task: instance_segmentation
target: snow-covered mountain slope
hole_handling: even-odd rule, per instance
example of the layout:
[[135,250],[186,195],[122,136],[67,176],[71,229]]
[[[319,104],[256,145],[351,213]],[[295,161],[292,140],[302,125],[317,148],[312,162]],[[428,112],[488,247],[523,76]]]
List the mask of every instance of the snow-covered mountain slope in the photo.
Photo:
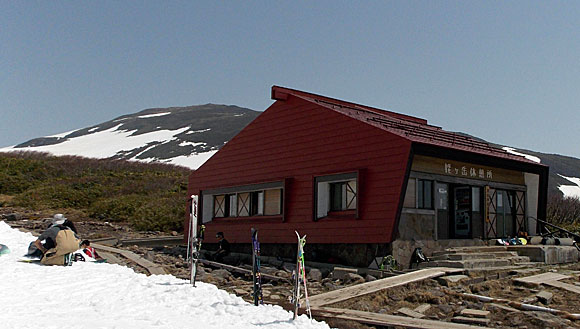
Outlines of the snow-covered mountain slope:
[[564,196],[570,197],[574,197],[580,199],[580,178],[572,177],[568,177],[561,175],[557,174],[561,177],[567,180],[573,184],[569,185],[561,185],[557,188],[564,194]]
[[141,329],[156,328],[191,329],[200,328],[209,329],[234,328],[238,329],[255,328],[313,328],[328,329],[327,323],[310,320],[305,314],[292,321],[293,313],[285,310],[281,306],[267,305],[255,306],[208,283],[198,282],[195,288],[186,281],[170,275],[156,275],[148,276],[136,273],[129,268],[114,264],[87,262],[75,262],[71,267],[45,266],[17,261],[27,252],[28,244],[36,238],[31,234],[15,230],[0,220],[0,243],[8,246],[12,252],[0,256],[0,281],[1,329],[51,328],[110,328]]
[[208,104],[197,106],[149,109],[130,115],[125,115],[97,125],[52,136],[37,138],[15,146],[0,148],[0,152],[21,151],[30,151],[45,152],[55,155],[73,155],[92,158],[124,159],[147,162],[164,162],[196,169],[245,126],[260,114],[259,112],[235,106]]
[[549,193],[561,193],[564,197],[579,198],[580,200],[580,177],[580,163],[580,159],[554,154],[546,154],[525,150],[517,150],[513,147],[501,147],[509,153],[522,156],[532,161],[545,164],[550,167],[549,182]]

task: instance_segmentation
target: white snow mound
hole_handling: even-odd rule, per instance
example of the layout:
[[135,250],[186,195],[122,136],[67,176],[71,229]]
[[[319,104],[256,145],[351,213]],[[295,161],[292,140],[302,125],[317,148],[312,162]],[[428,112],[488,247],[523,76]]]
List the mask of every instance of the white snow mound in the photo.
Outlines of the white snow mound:
[[119,328],[128,329],[169,328],[175,329],[214,328],[329,328],[325,322],[312,321],[303,314],[292,322],[292,313],[273,305],[255,306],[210,284],[199,282],[195,288],[186,281],[170,275],[147,275],[135,273],[132,269],[114,264],[86,262],[77,262],[69,267],[36,265],[17,261],[26,253],[29,243],[35,239],[30,233],[21,233],[0,220],[0,243],[7,245],[12,251],[0,257],[0,304],[2,308],[1,316],[3,329],[50,328]]

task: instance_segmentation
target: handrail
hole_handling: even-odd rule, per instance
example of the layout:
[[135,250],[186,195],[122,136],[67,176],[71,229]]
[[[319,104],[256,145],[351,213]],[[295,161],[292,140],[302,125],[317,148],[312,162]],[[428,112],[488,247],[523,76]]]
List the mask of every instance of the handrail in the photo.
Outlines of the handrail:
[[[574,245],[580,252],[580,235],[569,231],[563,228],[556,225],[550,223],[544,220],[538,219],[534,217],[530,216],[527,217],[531,218],[537,221],[543,225],[558,230],[561,234],[564,233],[568,235],[569,236],[573,237],[574,241]],[[555,232],[551,232],[545,227],[542,228],[548,232],[546,233],[540,234],[542,237],[547,236],[553,236]]]

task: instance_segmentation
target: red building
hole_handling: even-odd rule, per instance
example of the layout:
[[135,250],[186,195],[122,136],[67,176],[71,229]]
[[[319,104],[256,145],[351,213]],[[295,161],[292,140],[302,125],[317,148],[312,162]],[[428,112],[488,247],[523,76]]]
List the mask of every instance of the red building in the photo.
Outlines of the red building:
[[[548,167],[489,145],[476,139],[429,125],[426,120],[296,90],[273,86],[272,97],[275,102],[189,177],[189,194],[200,196],[198,213],[207,230],[208,237],[221,230],[232,244],[250,244],[250,227],[258,228],[264,254],[269,246],[287,246],[296,242],[295,230],[307,235],[309,249],[318,251],[318,258],[335,258],[344,261],[344,253],[356,253],[357,260],[349,263],[366,264],[378,253],[392,253],[404,263],[414,247],[421,246],[428,251],[454,245],[478,244],[486,239],[515,235],[519,231],[535,232],[535,218],[545,218],[547,194]],[[283,253],[284,247],[276,252]]]

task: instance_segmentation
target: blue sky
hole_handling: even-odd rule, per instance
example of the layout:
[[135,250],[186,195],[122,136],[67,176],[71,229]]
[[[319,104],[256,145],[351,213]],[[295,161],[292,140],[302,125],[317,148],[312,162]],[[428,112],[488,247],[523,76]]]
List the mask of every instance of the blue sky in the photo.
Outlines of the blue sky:
[[194,105],[207,103],[232,104],[264,111],[271,103],[270,86],[280,85],[425,118],[446,130],[466,132],[490,141],[521,148],[580,157],[580,2],[566,1],[376,1],[372,2],[314,1],[305,2],[255,1],[0,1],[0,146],[8,146],[36,137],[55,134],[89,126],[147,108]]

